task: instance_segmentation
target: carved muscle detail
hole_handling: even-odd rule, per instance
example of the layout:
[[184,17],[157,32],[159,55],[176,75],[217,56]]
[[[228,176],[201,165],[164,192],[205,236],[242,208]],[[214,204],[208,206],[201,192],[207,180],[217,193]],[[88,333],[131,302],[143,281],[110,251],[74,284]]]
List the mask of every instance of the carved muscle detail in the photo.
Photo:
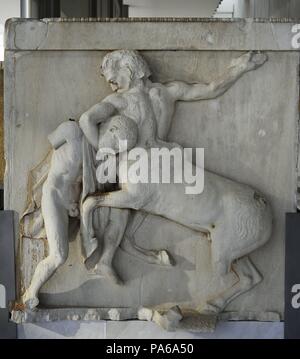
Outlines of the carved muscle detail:
[[[24,224],[30,213],[30,228],[36,228],[31,222],[38,221],[38,233],[46,234],[49,250],[48,256],[39,263],[30,284],[23,297],[24,304],[33,310],[39,303],[38,295],[41,287],[67,259],[69,248],[69,234],[70,216],[80,219],[80,230],[85,264],[89,273],[111,281],[112,285],[126,284],[113,265],[114,256],[118,248],[149,263],[171,267],[176,264],[166,249],[145,249],[135,243],[134,236],[148,214],[159,215],[170,221],[184,225],[200,235],[207,234],[210,240],[212,268],[221,280],[230,272],[236,276],[235,284],[228,290],[219,293],[201,309],[196,309],[204,314],[220,312],[235,298],[249,290],[261,281],[262,277],[248,257],[250,253],[265,244],[270,238],[272,227],[272,215],[269,203],[257,190],[209,172],[205,172],[207,182],[202,193],[190,195],[183,190],[184,184],[136,183],[123,181],[124,174],[121,169],[118,174],[119,183],[101,183],[106,171],[99,170],[99,165],[104,163],[108,155],[111,164],[118,160],[120,164],[133,166],[136,161],[126,159],[124,151],[117,146],[120,140],[128,140],[129,150],[140,146],[148,155],[152,148],[183,148],[178,144],[169,143],[167,138],[177,101],[195,101],[211,99],[222,95],[246,73],[262,66],[268,60],[264,53],[250,52],[235,59],[224,68],[223,74],[207,83],[197,83],[189,84],[182,81],[174,81],[168,84],[154,83],[150,80],[151,71],[145,59],[137,51],[121,50],[108,53],[104,58],[100,70],[114,92],[83,113],[77,121],[63,123],[48,137],[53,149],[43,174],[36,175],[36,183],[31,183],[32,195],[29,207],[23,216]],[[185,315],[175,306],[162,316],[153,309],[141,310],[141,317],[162,323],[172,319],[178,324]],[[37,192],[41,197],[37,203],[34,197]],[[107,148],[112,149],[112,153],[107,152]],[[24,229],[24,234],[30,233]]]

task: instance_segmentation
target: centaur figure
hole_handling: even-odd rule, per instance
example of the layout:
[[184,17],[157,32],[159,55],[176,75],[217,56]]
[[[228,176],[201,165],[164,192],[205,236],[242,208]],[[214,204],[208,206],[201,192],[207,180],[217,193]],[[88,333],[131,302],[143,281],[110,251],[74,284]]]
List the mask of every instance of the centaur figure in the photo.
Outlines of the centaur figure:
[[[88,227],[92,226],[91,214],[98,207],[130,208],[161,216],[198,232],[205,232],[211,243],[211,258],[214,272],[222,280],[230,271],[234,271],[239,280],[230,290],[226,291],[207,304],[207,309],[211,311],[221,311],[237,296],[247,291],[263,279],[250,260],[247,255],[263,245],[270,239],[272,228],[272,215],[270,205],[261,193],[245,184],[238,183],[208,171],[204,171],[205,183],[202,193],[186,194],[186,182],[177,183],[171,180],[170,183],[157,183],[132,181],[130,174],[132,166],[144,164],[151,170],[151,149],[142,152],[137,160],[128,160],[127,151],[132,149],[138,141],[137,125],[133,120],[123,116],[114,116],[102,137],[103,142],[115,153],[119,153],[119,173],[120,190],[100,195],[89,196],[83,204],[83,223]],[[126,151],[123,151],[118,142],[128,139]],[[171,164],[170,172],[175,173],[175,165]]]
[[[263,65],[267,59],[266,55],[262,53],[249,52],[242,56],[233,60],[222,76],[207,84],[202,83],[188,84],[184,82],[176,81],[165,84],[154,83],[149,79],[151,72],[146,62],[140,54],[134,51],[123,50],[112,52],[105,56],[101,68],[102,73],[114,92],[99,103],[95,105],[81,116],[80,125],[86,138],[94,150],[98,151],[101,146],[101,127],[114,115],[124,115],[136,122],[138,130],[138,142],[136,146],[148,149],[152,147],[169,147],[166,141],[169,132],[177,101],[195,101],[213,99],[225,93],[242,75]],[[102,256],[96,267],[97,272],[110,278],[117,283],[121,282],[112,265],[113,256],[120,244],[124,248],[131,252],[135,249],[135,254],[141,256],[146,260],[151,260],[155,263],[167,264],[171,263],[165,251],[148,253],[136,246],[133,249],[128,240],[144,218],[139,212],[130,221],[131,226],[127,227],[127,232],[124,237],[125,229],[131,212],[125,209],[109,209],[108,225],[103,236],[104,248]],[[96,241],[91,238],[86,241],[88,247]],[[100,214],[106,209],[100,209]],[[93,247],[87,251],[92,252]]]

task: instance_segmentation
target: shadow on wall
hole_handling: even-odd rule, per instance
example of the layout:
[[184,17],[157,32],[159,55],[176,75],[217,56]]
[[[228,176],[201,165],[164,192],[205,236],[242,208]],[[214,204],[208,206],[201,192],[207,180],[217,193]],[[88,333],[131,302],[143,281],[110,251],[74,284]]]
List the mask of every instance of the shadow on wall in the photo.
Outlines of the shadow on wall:
[[4,167],[4,140],[3,119],[3,95],[4,91],[3,76],[3,62],[0,62],[0,210],[3,210],[4,206],[3,199],[3,192],[2,185],[3,187]]

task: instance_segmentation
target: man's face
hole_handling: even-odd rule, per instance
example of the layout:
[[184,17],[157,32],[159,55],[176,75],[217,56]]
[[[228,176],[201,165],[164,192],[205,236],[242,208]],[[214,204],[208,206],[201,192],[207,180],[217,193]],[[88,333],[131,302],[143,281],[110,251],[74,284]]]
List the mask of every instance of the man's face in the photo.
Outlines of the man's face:
[[118,139],[116,135],[117,130],[116,126],[111,126],[107,128],[107,129],[102,135],[100,129],[99,144],[99,149],[110,149],[113,151],[118,151],[119,148],[118,143]]
[[106,80],[110,85],[113,91],[116,92],[122,92],[126,91],[130,89],[131,83],[130,73],[129,69],[125,67],[121,68],[117,67],[113,68],[111,67],[107,67],[103,73],[103,74]]

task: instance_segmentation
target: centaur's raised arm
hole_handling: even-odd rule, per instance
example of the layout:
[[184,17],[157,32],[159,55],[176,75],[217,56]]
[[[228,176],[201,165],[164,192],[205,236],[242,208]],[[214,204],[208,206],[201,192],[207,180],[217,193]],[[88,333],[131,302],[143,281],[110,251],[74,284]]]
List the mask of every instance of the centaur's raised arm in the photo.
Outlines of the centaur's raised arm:
[[203,83],[189,84],[184,82],[176,81],[167,84],[166,86],[170,94],[175,100],[188,101],[195,101],[215,98],[223,94],[245,73],[261,66],[267,61],[267,55],[262,53],[252,52],[248,52],[248,53],[232,61],[230,65],[221,77],[208,84]]

